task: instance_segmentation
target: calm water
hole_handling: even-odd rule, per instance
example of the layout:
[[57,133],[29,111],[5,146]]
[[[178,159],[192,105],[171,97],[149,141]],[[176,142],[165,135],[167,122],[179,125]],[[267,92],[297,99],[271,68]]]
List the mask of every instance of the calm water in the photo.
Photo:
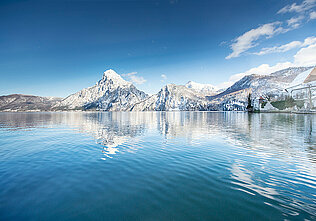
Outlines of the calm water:
[[149,112],[147,113],[0,113],[0,220],[239,220],[284,220],[316,220],[316,115],[310,115],[226,113],[206,112]]

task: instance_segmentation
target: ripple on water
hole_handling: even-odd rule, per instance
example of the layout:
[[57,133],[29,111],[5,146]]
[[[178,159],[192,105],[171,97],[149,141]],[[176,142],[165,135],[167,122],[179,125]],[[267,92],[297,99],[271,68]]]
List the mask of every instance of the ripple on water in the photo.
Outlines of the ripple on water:
[[177,220],[202,219],[283,219],[316,219],[316,198],[315,194],[316,178],[316,132],[316,117],[307,115],[224,113],[200,112],[147,112],[137,113],[0,113],[0,219],[9,220],[36,219],[42,220],[119,219],[173,219]]

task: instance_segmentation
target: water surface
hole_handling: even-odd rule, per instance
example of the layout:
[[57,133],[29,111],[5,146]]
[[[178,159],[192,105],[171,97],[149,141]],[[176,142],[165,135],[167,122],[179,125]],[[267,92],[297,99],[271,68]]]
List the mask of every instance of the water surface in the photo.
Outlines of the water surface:
[[0,113],[0,220],[239,220],[285,220],[316,220],[316,115],[262,114],[203,112],[149,112],[147,113]]

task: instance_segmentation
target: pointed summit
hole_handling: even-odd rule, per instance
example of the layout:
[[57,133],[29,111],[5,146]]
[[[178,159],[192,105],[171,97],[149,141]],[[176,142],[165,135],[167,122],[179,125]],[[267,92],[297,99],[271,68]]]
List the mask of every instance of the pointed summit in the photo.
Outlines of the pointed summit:
[[103,74],[103,75],[102,79],[99,82],[99,83],[104,82],[113,81],[111,82],[117,85],[130,85],[131,83],[127,81],[126,81],[118,74],[113,70],[112,69],[108,69],[110,70],[106,70]]
[[106,77],[120,77],[120,75],[116,73],[113,69],[108,69],[110,70],[106,70],[103,74],[103,78]]
[[98,81],[94,86],[87,88],[81,90],[76,93],[69,96],[56,105],[56,108],[61,108],[66,107],[71,110],[74,109],[94,110],[113,111],[122,111],[130,109],[134,104],[144,100],[148,95],[139,90],[131,83],[122,79],[122,77],[113,70],[109,69],[110,70],[105,71],[101,80]]

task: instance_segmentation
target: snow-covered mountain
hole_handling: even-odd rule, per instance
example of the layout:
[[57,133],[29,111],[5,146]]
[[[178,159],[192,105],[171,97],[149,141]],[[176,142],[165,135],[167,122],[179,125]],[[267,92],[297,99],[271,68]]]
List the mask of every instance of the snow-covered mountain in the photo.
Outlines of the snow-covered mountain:
[[136,111],[173,111],[177,110],[184,111],[195,111],[210,110],[210,106],[208,101],[204,95],[192,89],[186,87],[182,85],[168,84],[161,89],[158,93],[149,97],[143,101],[135,104],[131,110]]
[[301,73],[308,70],[312,70],[312,67],[292,67],[272,73],[268,75],[258,75],[254,74],[250,75],[244,77],[228,88],[223,92],[215,96],[217,97],[238,91],[244,89],[250,88],[255,95],[260,96],[268,93],[277,94],[281,92]]
[[186,87],[190,89],[192,89],[199,93],[201,93],[205,95],[211,96],[216,94],[218,90],[219,89],[215,86],[210,84],[205,84],[197,83],[193,81],[190,81],[186,83],[185,86]]
[[104,72],[102,79],[93,86],[82,90],[76,93],[69,96],[54,106],[55,109],[76,110],[74,109],[92,110],[90,109],[109,111],[122,111],[130,109],[134,104],[143,100],[149,95],[137,89],[132,83],[128,82],[121,78],[115,71],[110,69]]
[[207,97],[212,103],[216,103],[224,110],[244,110],[247,104],[247,97],[250,92],[253,98],[260,96],[271,96],[276,98],[284,96],[287,93],[283,90],[288,87],[293,80],[301,73],[308,70],[312,70],[312,67],[293,67],[282,70],[266,75],[258,75],[254,74],[245,76],[224,91],[216,95]]
[[275,98],[281,98],[288,94],[284,91],[299,74],[305,71],[312,70],[312,67],[292,67],[271,74],[263,75],[248,75],[244,77],[225,90],[218,90],[213,85],[196,83],[191,81],[184,85],[169,84],[165,86],[156,94],[149,96],[145,93],[139,90],[131,83],[125,80],[113,70],[108,70],[104,72],[102,79],[93,86],[82,90],[63,99],[23,95],[12,95],[0,97],[0,110],[13,111],[54,110],[88,110],[111,111],[171,111],[175,110],[184,111],[226,110],[245,110],[247,105],[247,96],[251,93],[253,98],[260,96],[267,96]]
[[57,102],[61,100],[63,98],[48,97],[44,97],[29,95],[15,94],[11,94],[13,95],[0,96],[0,111],[46,111],[51,110],[52,106]]

